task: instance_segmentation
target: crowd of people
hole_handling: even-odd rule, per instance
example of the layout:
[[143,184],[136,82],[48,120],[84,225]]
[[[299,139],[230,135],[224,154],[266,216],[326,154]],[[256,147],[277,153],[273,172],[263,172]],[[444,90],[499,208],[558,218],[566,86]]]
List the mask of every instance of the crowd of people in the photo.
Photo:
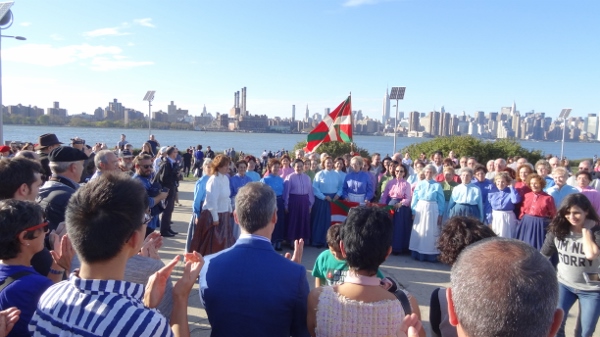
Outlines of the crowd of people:
[[[265,150],[259,158],[229,149],[219,153],[199,145],[179,151],[176,146],[161,146],[153,135],[136,151],[123,134],[114,148],[108,149],[104,142],[90,146],[76,136],[67,147],[53,134],[43,134],[36,143],[8,147],[0,163],[0,335],[188,336],[187,302],[192,286],[199,277],[201,297],[215,336],[247,335],[292,336],[425,336],[417,299],[393,280],[385,277],[378,268],[390,254],[409,254],[418,261],[443,262],[452,266],[452,287],[436,290],[432,295],[432,329],[437,336],[565,336],[566,315],[578,299],[580,306],[576,336],[592,336],[600,314],[600,190],[600,181],[591,161],[583,160],[574,174],[556,156],[530,163],[524,158],[498,158],[479,165],[477,158],[436,152],[413,160],[408,152],[383,158],[377,152],[366,159],[350,153],[336,158],[325,154]],[[192,174],[197,178],[184,253],[185,267],[182,277],[173,285],[170,274],[180,258],[165,265],[158,254],[164,239],[180,234],[170,229],[180,180]],[[314,264],[315,289],[309,292],[305,269],[300,263],[304,244],[325,249]],[[341,202],[352,205],[344,222],[332,225],[331,204]],[[529,310],[538,312],[535,327],[528,326],[521,315]],[[523,294],[524,301],[504,300],[508,293]],[[293,249],[294,254],[279,255],[283,245]],[[483,293],[492,307],[481,307]],[[543,299],[544,311],[534,308]]]

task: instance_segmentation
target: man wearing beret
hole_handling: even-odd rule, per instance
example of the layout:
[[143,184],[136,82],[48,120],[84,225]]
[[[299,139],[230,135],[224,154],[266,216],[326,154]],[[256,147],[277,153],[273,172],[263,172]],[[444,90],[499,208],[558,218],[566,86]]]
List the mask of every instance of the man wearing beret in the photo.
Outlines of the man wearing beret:
[[39,195],[36,201],[40,204],[45,211],[49,225],[50,230],[55,230],[60,222],[65,221],[65,210],[70,197],[79,187],[78,180],[80,179],[84,166],[84,162],[88,157],[84,152],[71,147],[65,146],[61,146],[51,151],[48,156],[50,169],[52,173],[47,182],[41,187]]

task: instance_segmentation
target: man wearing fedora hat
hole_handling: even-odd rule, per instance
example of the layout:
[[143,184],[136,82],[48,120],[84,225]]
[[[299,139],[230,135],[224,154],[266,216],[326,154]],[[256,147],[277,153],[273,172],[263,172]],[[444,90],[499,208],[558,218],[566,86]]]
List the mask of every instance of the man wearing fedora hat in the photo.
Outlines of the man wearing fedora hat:
[[49,160],[49,164],[52,174],[47,182],[41,187],[39,195],[36,200],[42,207],[45,211],[49,225],[50,230],[58,228],[59,223],[65,221],[65,210],[70,197],[79,187],[78,181],[84,168],[84,162],[88,157],[81,151],[71,147],[65,146],[60,146],[51,151],[48,156]]
[[52,174],[49,165],[49,161],[48,156],[50,152],[54,149],[58,147],[63,143],[59,141],[56,135],[52,133],[47,133],[39,136],[37,144],[35,148],[38,152],[44,173],[44,175],[42,178],[45,182]]

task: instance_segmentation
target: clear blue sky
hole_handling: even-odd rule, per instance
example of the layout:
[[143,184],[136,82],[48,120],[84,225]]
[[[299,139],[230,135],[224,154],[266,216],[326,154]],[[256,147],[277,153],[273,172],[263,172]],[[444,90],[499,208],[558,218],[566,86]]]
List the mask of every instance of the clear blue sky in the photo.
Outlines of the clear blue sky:
[[354,110],[361,109],[365,115],[379,119],[386,86],[407,86],[405,100],[400,103],[400,110],[425,112],[445,106],[445,110],[454,114],[497,111],[515,101],[520,112],[535,110],[556,117],[563,107],[573,108],[572,117],[600,111],[600,1],[516,0],[411,0],[242,0],[184,1],[126,0],[78,1],[16,0],[12,8],[16,23],[2,34],[26,36],[27,41],[2,38],[3,104],[30,104],[45,108],[57,100],[71,114],[90,113],[117,97],[125,106],[147,112],[147,104],[141,100],[147,90],[157,90],[153,110],[164,109],[172,99],[178,106],[197,116],[205,103],[209,112],[228,112],[233,104],[233,93],[245,85],[248,89],[247,107],[251,114],[290,117],[292,104],[296,105],[297,116],[303,114],[307,103],[311,114],[335,107],[352,91]]

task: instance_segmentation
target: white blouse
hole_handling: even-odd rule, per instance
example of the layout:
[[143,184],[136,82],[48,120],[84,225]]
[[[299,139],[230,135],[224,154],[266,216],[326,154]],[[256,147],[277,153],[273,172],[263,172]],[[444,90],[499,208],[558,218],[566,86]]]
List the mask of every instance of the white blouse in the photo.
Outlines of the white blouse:
[[213,221],[219,221],[218,213],[232,212],[232,209],[230,199],[230,186],[229,177],[218,172],[217,175],[212,175],[209,179],[206,185],[206,197],[203,206],[203,210],[207,210],[211,212]]

